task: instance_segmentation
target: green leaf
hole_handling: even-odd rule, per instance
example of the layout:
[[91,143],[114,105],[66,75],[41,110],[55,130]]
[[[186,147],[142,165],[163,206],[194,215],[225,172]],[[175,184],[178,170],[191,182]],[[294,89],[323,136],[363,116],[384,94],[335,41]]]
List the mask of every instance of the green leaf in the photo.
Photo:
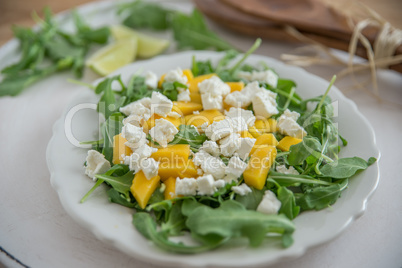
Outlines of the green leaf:
[[98,179],[103,180],[109,184],[118,192],[122,194],[123,194],[126,199],[126,200],[130,200],[130,196],[129,195],[130,189],[134,175],[134,174],[130,171],[125,174],[125,175],[117,177],[101,174],[96,175],[94,176]]
[[357,172],[360,170],[364,170],[370,165],[374,163],[376,159],[372,157],[366,162],[365,160],[358,157],[353,157],[351,158],[342,158],[335,161],[331,163],[326,164],[320,169],[322,176],[327,177],[338,179],[348,178],[353,176]]
[[209,236],[209,240],[228,239],[238,237],[246,237],[250,240],[250,245],[254,247],[260,245],[266,234],[271,232],[279,234],[291,234],[294,230],[294,226],[292,222],[283,215],[267,215],[254,211],[248,210],[241,204],[233,200],[229,200],[222,203],[220,207],[215,209],[205,206],[199,206],[189,215],[186,224],[192,233],[197,235],[196,238],[202,238],[204,243]]
[[199,149],[207,138],[205,134],[199,134],[199,133],[195,127],[191,125],[180,125],[179,128],[179,132],[175,135],[174,139],[168,144],[189,144],[192,149]]
[[181,210],[181,206],[182,202],[178,202],[173,205],[171,210],[169,214],[168,220],[164,223],[161,224],[161,231],[167,233],[168,235],[175,236],[180,235],[186,227],[185,222],[187,218],[182,214]]
[[185,254],[194,254],[203,252],[208,251],[217,247],[225,241],[217,241],[213,244],[204,245],[198,246],[188,246],[182,243],[175,243],[169,240],[165,232],[158,232],[156,229],[156,223],[154,219],[152,219],[151,215],[145,212],[138,212],[133,215],[133,224],[140,233],[148,239],[152,240],[158,247],[167,251]]
[[128,201],[123,197],[121,195],[116,189],[112,188],[107,191],[107,194],[110,202],[122,205],[123,206],[131,208],[136,208],[140,206],[136,205],[138,204]]
[[110,115],[106,121],[103,124],[101,128],[102,132],[103,140],[104,138],[103,150],[102,152],[107,160],[112,163],[113,155],[113,140],[114,136],[120,133],[123,125],[122,121],[125,117],[120,113],[115,113],[111,115]]
[[298,215],[300,211],[300,207],[296,205],[294,193],[285,187],[279,187],[277,191],[277,197],[280,202],[281,200],[281,207],[279,211],[279,213],[281,213],[285,214],[288,218],[292,220],[293,219]]
[[289,154],[287,159],[290,165],[294,166],[297,165],[301,165],[309,156],[313,154],[313,152],[319,152],[321,155],[321,145],[318,139],[314,137],[308,136],[307,136],[303,138],[303,141],[297,144],[290,147]]
[[286,174],[281,173],[272,171],[270,171],[268,178],[273,180],[278,184],[285,187],[294,186],[300,186],[300,184],[315,185],[331,185],[332,183],[314,178],[314,177],[306,175],[302,175]]
[[331,205],[335,203],[340,196],[341,192],[347,187],[348,182],[347,178],[338,184],[335,184],[328,186],[308,187],[303,194],[296,194],[296,204],[300,206],[302,210],[320,210],[326,208]]
[[187,48],[192,48],[198,50],[202,50],[210,48],[214,48],[218,50],[228,50],[233,48],[230,44],[223,40],[218,37],[215,33],[208,29],[204,21],[202,14],[198,10],[194,9],[191,15],[187,15],[183,13],[177,12],[172,16],[171,26],[173,30],[175,40],[177,41],[178,46],[180,49]]
[[150,3],[146,3],[137,0],[133,2],[121,5],[119,8],[118,13],[121,14],[128,13],[123,21],[123,24],[129,27],[136,28],[147,28],[155,30],[164,30],[170,27],[170,23],[169,16],[174,12],[164,8],[159,5]]
[[252,192],[247,194],[243,196],[239,195],[236,195],[235,200],[243,205],[246,209],[251,210],[256,210],[262,199],[265,191],[263,190],[258,190],[252,187],[251,188]]

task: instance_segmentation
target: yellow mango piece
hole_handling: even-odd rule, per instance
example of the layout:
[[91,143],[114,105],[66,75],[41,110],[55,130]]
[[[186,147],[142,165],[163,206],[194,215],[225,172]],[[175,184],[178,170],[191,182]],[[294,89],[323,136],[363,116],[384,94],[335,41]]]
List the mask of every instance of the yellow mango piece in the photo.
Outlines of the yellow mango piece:
[[168,161],[172,163],[175,161],[187,162],[188,159],[190,154],[190,145],[186,144],[177,144],[175,145],[171,145],[165,148],[159,148],[157,152],[155,152],[150,156],[153,158],[157,161]]
[[250,126],[248,130],[251,135],[255,138],[257,138],[263,134],[264,133],[259,132],[259,130],[254,126],[251,127]]
[[241,91],[244,87],[245,86],[244,82],[240,81],[241,82],[226,82],[226,84],[228,84],[231,90],[231,92],[237,91]]
[[124,143],[128,141],[127,140],[121,136],[121,132],[120,134],[114,136],[113,139],[113,158],[112,160],[113,164],[120,164],[124,161],[123,156],[127,156],[132,154],[132,152],[131,148],[127,147]]
[[269,131],[267,132],[277,132],[278,130],[277,125],[277,121],[275,119],[271,118],[268,119]]
[[184,68],[183,73],[187,78],[187,81],[190,82],[194,79],[194,76],[191,70],[192,69],[185,69]]
[[299,143],[302,142],[302,139],[294,138],[296,137],[287,136],[280,140],[277,146],[277,148],[283,151],[289,151],[289,150],[291,146]]
[[203,81],[212,77],[212,76],[216,76],[215,72],[210,74],[207,74],[195,77],[191,80],[189,84],[189,88],[190,92],[197,92],[198,94],[198,84]]
[[163,74],[160,78],[158,82],[158,88],[162,88],[162,85],[164,81],[164,79],[166,75],[167,74]]
[[147,121],[143,126],[143,129],[145,133],[148,133],[150,129],[154,127],[155,125],[155,120],[158,119],[162,118],[170,122],[177,128],[179,128],[180,125],[185,123],[183,118],[176,118],[168,116],[166,117],[162,117],[156,114],[153,114]]
[[164,181],[171,177],[177,178],[178,177],[182,178],[189,177],[193,177],[197,176],[197,169],[194,164],[192,160],[187,160],[186,162],[180,161],[172,161],[174,162],[166,161],[161,161],[159,165],[158,174],[160,177],[162,181]]
[[143,210],[146,206],[151,196],[159,185],[160,183],[160,178],[158,175],[148,180],[145,176],[143,172],[144,171],[139,171],[139,172],[135,174],[132,184],[130,188],[131,192],[138,203]]
[[270,126],[268,120],[264,119],[257,119],[255,122],[254,126],[257,131],[262,134],[270,132]]
[[274,135],[271,133],[266,133],[268,134],[263,134],[257,138],[255,143],[251,151],[250,150],[250,154],[253,154],[257,149],[262,147],[265,145],[270,145],[276,147],[278,144],[278,142]]
[[202,102],[201,95],[199,92],[190,92],[190,96],[191,102],[201,104],[202,106]]
[[198,114],[193,114],[185,116],[184,119],[186,123],[186,125],[193,125],[197,127],[201,125],[206,122],[210,124],[215,121],[219,121],[224,119],[225,118],[223,114],[218,110],[204,110],[206,111],[202,111]]
[[173,199],[177,197],[175,193],[176,179],[177,178],[171,177],[164,181],[164,183],[166,187],[164,192],[164,196],[165,200]]
[[250,138],[254,139],[254,135],[253,137],[250,132],[246,130],[240,132],[240,136],[243,138]]
[[182,102],[174,101],[172,111],[174,111],[184,116],[185,115],[193,114],[194,111],[199,111],[203,109],[202,104],[193,102]]
[[273,146],[265,145],[257,149],[251,156],[247,167],[243,174],[244,181],[248,186],[253,187],[259,190],[263,188],[266,182],[267,176],[270,168],[275,160],[277,152],[276,148]]

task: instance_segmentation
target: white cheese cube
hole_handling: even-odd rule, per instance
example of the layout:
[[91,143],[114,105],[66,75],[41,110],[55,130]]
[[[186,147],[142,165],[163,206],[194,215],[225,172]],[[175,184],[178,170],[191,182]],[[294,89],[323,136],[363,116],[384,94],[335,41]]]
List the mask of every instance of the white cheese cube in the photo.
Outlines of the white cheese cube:
[[247,184],[243,183],[241,185],[237,186],[233,186],[231,189],[233,192],[237,194],[242,196],[247,195],[247,194],[252,192],[251,188],[248,187]]
[[201,149],[196,153],[195,153],[193,157],[193,161],[196,166],[201,166],[201,164],[207,160],[207,159],[212,156],[204,150],[202,149]]
[[173,106],[173,102],[161,93],[153,91],[151,98],[151,114],[157,114],[163,117],[166,117],[169,112],[171,112]]
[[240,138],[240,144],[239,148],[236,152],[236,153],[240,158],[244,160],[249,156],[250,152],[254,145],[256,141],[256,139],[252,138]]
[[241,117],[235,117],[227,119],[230,120],[232,125],[233,132],[237,132],[236,133],[248,130],[248,126],[245,120]]
[[143,172],[146,178],[149,180],[154,177],[158,174],[159,162],[156,161],[152,158],[145,158],[140,161],[140,168]]
[[147,99],[151,99],[149,98],[144,98],[141,100],[139,100],[131,103],[119,109],[122,113],[128,116],[131,115],[136,115],[141,117],[145,120],[147,120],[150,118],[151,114],[149,107],[147,107],[143,104],[147,104]]
[[253,113],[253,112],[249,110],[245,110],[241,108],[232,107],[228,110],[230,111],[225,111],[225,116],[231,118],[242,117],[248,126],[250,127],[254,126],[256,118]]
[[198,84],[198,86],[200,94],[208,94],[212,96],[212,97],[219,96],[225,96],[230,93],[230,86],[225,83],[218,77],[216,76],[212,76],[211,78],[203,80],[203,81]]
[[206,140],[200,148],[200,150],[204,150],[205,151],[211,155],[216,157],[220,155],[220,150],[218,144],[216,142],[208,140]]
[[297,112],[291,112],[287,109],[279,118],[278,121],[277,126],[280,132],[280,133],[297,138],[302,139],[303,139],[303,137],[307,135],[307,134],[303,127],[300,126],[296,121],[299,116]]
[[158,84],[158,78],[156,74],[150,71],[148,71],[145,75],[145,83],[148,87],[153,89],[157,88]]
[[210,174],[217,180],[222,179],[225,175],[226,166],[225,165],[221,159],[217,157],[209,156],[205,161],[201,163],[201,168],[204,172],[204,174]]
[[192,178],[185,178],[181,179],[178,177],[176,178],[175,191],[176,195],[191,196],[192,196],[196,195],[196,191],[198,187],[196,179]]
[[266,83],[271,86],[275,88],[277,87],[278,79],[279,78],[277,74],[276,74],[271,70],[266,70],[264,71],[258,71],[246,72],[240,71],[236,74],[238,78],[240,78],[244,79],[248,81],[258,81]]
[[287,174],[295,175],[299,175],[299,173],[293,166],[289,166],[289,168],[285,168],[287,167],[284,165],[280,165],[276,167],[276,171],[280,173]]
[[226,183],[232,183],[233,181],[237,183],[238,181],[238,177],[234,176],[236,175],[230,174],[226,174],[224,178],[222,180]]
[[241,139],[239,134],[237,133],[231,133],[230,135],[220,140],[219,139],[220,149],[220,153],[224,156],[229,157],[233,155],[234,153],[238,151],[241,145]]
[[108,170],[109,170],[111,166],[109,161],[105,159],[104,155],[94,150],[89,150],[87,154],[86,161],[86,165],[85,174],[87,175],[94,180],[96,180],[95,175],[104,173]]
[[223,179],[219,179],[219,180],[214,181],[214,186],[218,189],[224,187],[226,183]]
[[164,80],[166,82],[178,82],[185,85],[188,81],[187,76],[184,75],[182,69],[178,67],[177,69],[171,70],[165,75]]
[[217,141],[227,136],[233,132],[233,130],[231,120],[225,119],[220,121],[214,122],[206,128],[205,133],[209,139],[213,141]]
[[215,181],[212,175],[208,174],[197,178],[196,180],[197,182],[197,190],[198,195],[213,195],[216,191],[217,190],[214,184]]
[[276,196],[272,191],[268,190],[266,191],[265,192],[262,201],[261,201],[256,210],[257,211],[266,214],[277,214],[281,206],[281,202],[278,200]]
[[143,131],[143,128],[127,123],[122,128],[121,134],[123,138],[127,139],[127,140],[126,144],[131,145],[128,147],[133,148],[137,148],[143,144],[144,144],[146,139],[146,135]]
[[276,99],[276,94],[268,90],[263,91],[259,92],[253,97],[252,101],[253,105],[253,109],[256,116],[260,116],[265,118],[269,118],[273,115],[278,114]]
[[177,97],[177,101],[190,102],[191,100],[190,93],[189,89],[184,89],[180,88],[179,91],[179,93]]
[[265,89],[260,87],[258,82],[254,82],[247,84],[245,88],[244,88],[240,91],[236,91],[231,93],[227,95],[225,99],[225,103],[231,106],[236,107],[244,107],[242,108],[249,106],[251,103],[253,98],[258,92],[265,91]]
[[169,142],[173,140],[175,136],[178,132],[177,128],[170,122],[162,118],[160,119],[156,119],[155,122],[155,127],[151,128],[149,132],[153,140],[157,142],[161,146],[165,148]]
[[244,171],[247,167],[247,163],[243,162],[238,156],[235,156],[231,157],[228,163],[226,170],[226,174],[231,174],[237,177],[238,178],[242,175]]
[[181,115],[179,113],[172,111],[168,113],[167,116],[178,119],[179,118],[181,118]]
[[223,99],[221,95],[218,95],[214,96],[210,94],[201,94],[201,99],[204,111],[205,110],[210,110],[214,109],[221,110],[223,109]]

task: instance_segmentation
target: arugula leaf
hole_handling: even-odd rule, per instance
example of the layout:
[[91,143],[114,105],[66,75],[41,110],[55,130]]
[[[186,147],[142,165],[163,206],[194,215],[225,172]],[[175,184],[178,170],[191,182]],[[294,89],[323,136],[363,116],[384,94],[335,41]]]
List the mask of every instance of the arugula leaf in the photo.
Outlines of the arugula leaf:
[[13,27],[14,34],[20,43],[21,53],[21,59],[17,62],[3,69],[4,78],[0,83],[0,96],[15,96],[19,94],[26,88],[38,81],[45,78],[50,75],[62,70],[71,69],[77,77],[81,77],[83,72],[85,55],[86,55],[91,44],[96,43],[105,43],[109,35],[109,29],[105,27],[93,30],[85,24],[78,14],[73,14],[77,31],[74,33],[66,33],[60,30],[57,24],[53,21],[52,14],[49,8],[44,9],[45,17],[38,30],[35,31],[29,28],[19,27]]
[[217,35],[207,28],[202,15],[198,10],[194,9],[191,15],[187,15],[183,13],[177,12],[172,16],[171,26],[173,31],[174,37],[177,42],[179,49],[188,48],[192,48],[198,50],[202,50],[210,48],[214,48],[218,50],[224,50],[233,49],[233,47],[228,43],[219,38]]
[[199,133],[195,127],[191,125],[180,125],[179,128],[179,132],[176,134],[174,138],[169,144],[189,144],[192,150],[198,150],[202,145],[207,138],[205,134],[199,134]]
[[128,172],[124,175],[117,177],[103,174],[99,174],[95,175],[96,178],[104,181],[111,185],[116,191],[122,194],[123,194],[126,199],[126,200],[130,200],[130,194],[129,196],[130,189],[134,175],[130,170],[129,172]]
[[156,230],[156,223],[154,219],[152,219],[151,215],[145,212],[138,212],[133,215],[133,224],[140,233],[148,239],[152,240],[155,244],[157,246],[167,251],[175,252],[179,253],[188,254],[194,254],[204,252],[215,248],[222,244],[223,241],[217,241],[216,243],[212,244],[197,246],[188,246],[182,243],[175,243],[169,240],[165,232]]
[[321,145],[318,139],[314,137],[308,136],[303,137],[303,141],[297,144],[291,146],[289,150],[289,154],[287,159],[290,165],[294,166],[297,165],[301,165],[307,158],[315,153],[316,154],[321,151]]
[[251,210],[256,210],[262,199],[265,191],[263,190],[258,190],[252,187],[251,188],[252,192],[247,194],[243,196],[239,195],[236,195],[235,200],[243,205],[246,209]]
[[139,208],[139,206],[137,203],[128,201],[120,195],[122,194],[120,192],[113,188],[110,188],[107,192],[108,197],[110,202],[122,205],[123,206],[130,208]]
[[295,194],[296,200],[296,204],[301,207],[302,210],[320,210],[326,208],[331,205],[335,203],[340,196],[341,192],[346,188],[348,184],[348,180],[346,179],[337,184],[333,184],[329,186],[318,186],[304,187],[304,194]]
[[300,207],[296,205],[294,193],[285,187],[279,187],[277,191],[277,197],[280,202],[281,200],[281,207],[279,211],[279,213],[281,213],[285,214],[288,218],[292,220],[293,219],[298,215],[300,211]]
[[371,157],[367,162],[363,159],[358,157],[354,157],[350,158],[342,158],[335,161],[331,163],[324,165],[321,169],[322,176],[327,177],[338,179],[349,178],[356,174],[360,170],[364,170],[370,165],[376,161],[375,157]]
[[207,206],[200,206],[193,210],[189,215],[186,224],[192,233],[193,237],[199,239],[203,242],[210,241],[216,241],[238,237],[248,237],[251,247],[255,247],[261,244],[267,233],[271,232],[279,234],[291,234],[294,230],[294,226],[292,222],[283,215],[268,215],[246,209],[242,204],[233,200],[229,200],[223,202],[219,208],[214,209]]
[[113,155],[113,139],[115,135],[119,134],[123,126],[122,119],[123,121],[124,116],[120,113],[115,113],[111,115],[110,115],[106,121],[103,124],[101,128],[102,134],[104,140],[102,153],[105,155],[105,159],[112,163]]
[[129,27],[136,28],[148,28],[156,30],[164,30],[170,28],[170,23],[169,16],[174,12],[164,8],[159,5],[150,3],[146,3],[138,0],[133,2],[124,4],[120,6],[118,10],[118,14],[129,13],[123,21],[123,24]]
[[167,233],[168,235],[175,236],[180,235],[186,227],[185,222],[187,218],[182,214],[181,210],[181,206],[182,202],[178,202],[173,205],[168,218],[166,222],[161,224],[161,231]]
[[289,187],[290,186],[300,186],[300,184],[317,185],[331,185],[331,183],[326,181],[315,179],[314,177],[306,175],[301,175],[285,174],[277,172],[271,171],[270,172],[268,178],[268,180],[275,180],[273,181],[281,186]]

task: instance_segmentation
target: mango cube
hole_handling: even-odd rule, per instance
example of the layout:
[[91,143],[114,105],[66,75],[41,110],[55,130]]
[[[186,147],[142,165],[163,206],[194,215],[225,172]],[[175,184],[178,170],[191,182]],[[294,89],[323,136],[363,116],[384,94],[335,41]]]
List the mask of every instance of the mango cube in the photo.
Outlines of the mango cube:
[[135,174],[130,190],[136,200],[142,209],[146,209],[145,208],[151,196],[159,185],[160,185],[160,178],[158,175],[148,180],[145,176],[143,172],[144,171],[139,171],[139,172]]
[[131,148],[127,147],[124,143],[128,141],[127,140],[121,136],[121,132],[120,134],[114,136],[113,139],[113,158],[112,160],[113,164],[121,164],[124,160],[123,156],[127,156],[132,154],[132,152]]
[[291,146],[299,143],[302,142],[302,139],[294,138],[296,137],[287,136],[285,137],[279,141],[279,145],[278,143],[277,148],[283,151],[289,151],[289,150]]

